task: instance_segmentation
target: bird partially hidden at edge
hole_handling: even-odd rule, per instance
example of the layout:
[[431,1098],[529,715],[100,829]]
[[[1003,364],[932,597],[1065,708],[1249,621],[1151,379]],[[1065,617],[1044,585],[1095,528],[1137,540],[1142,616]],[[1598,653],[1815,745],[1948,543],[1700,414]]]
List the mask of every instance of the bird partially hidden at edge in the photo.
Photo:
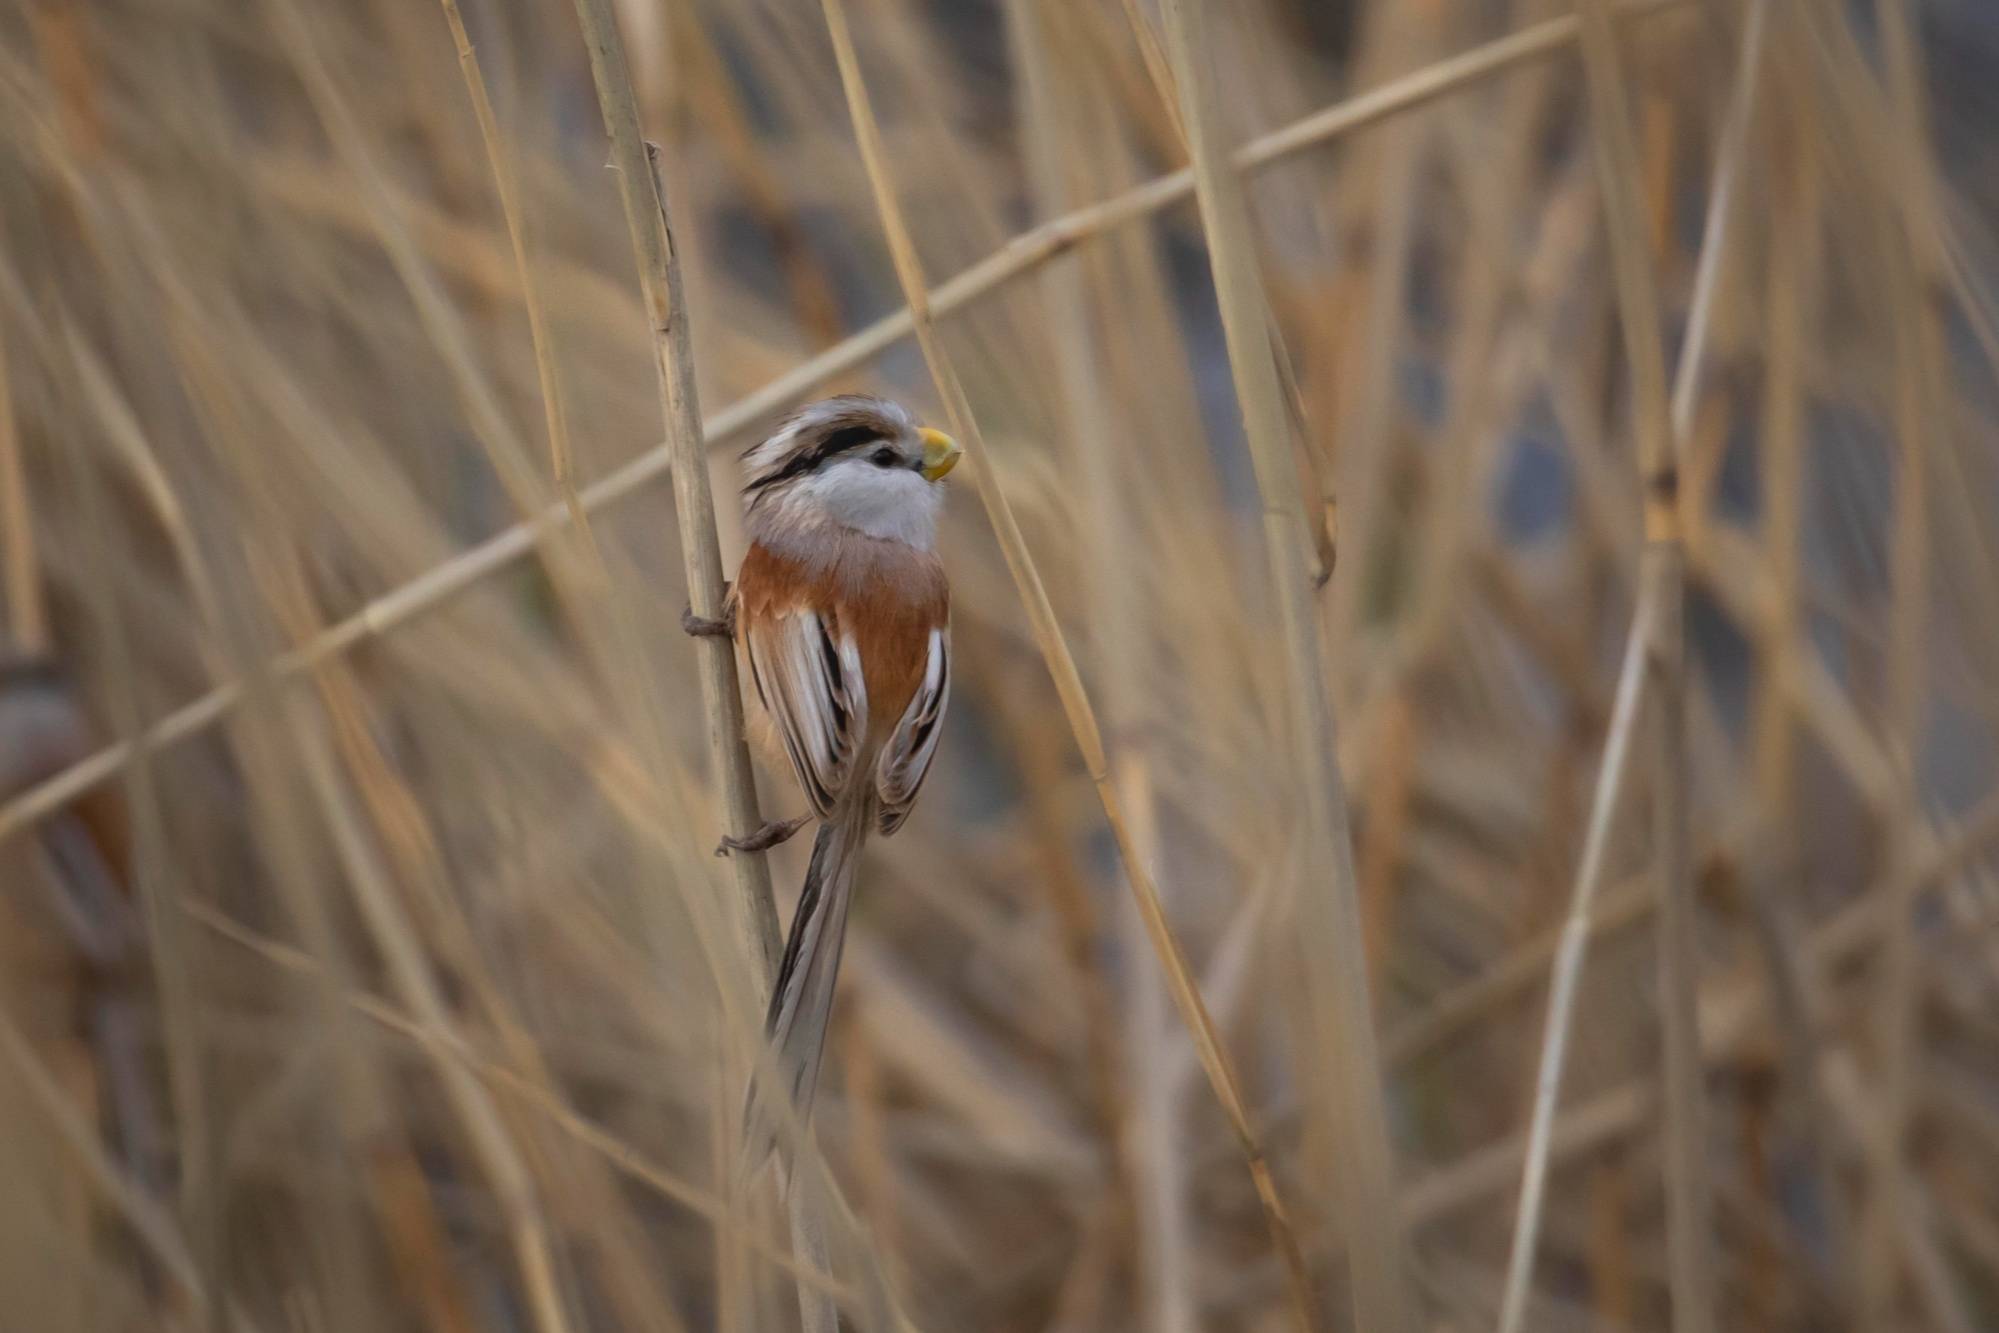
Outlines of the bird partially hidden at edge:
[[[852,394],[802,407],[745,455],[744,513],[749,544],[720,623],[688,619],[690,632],[735,635],[762,708],[761,740],[779,745],[820,823],[764,1025],[781,1083],[802,1123],[809,1114],[828,1024],[858,859],[870,831],[892,835],[909,815],[937,747],[950,690],[949,592],[934,542],[944,479],[961,454],[946,434],[920,426],[904,407],[880,398]],[[775,1143],[775,1119],[760,1109],[754,1078],[745,1103],[744,1177],[766,1162]],[[723,841],[735,850],[773,846],[806,822],[804,818],[769,824],[747,839]]]

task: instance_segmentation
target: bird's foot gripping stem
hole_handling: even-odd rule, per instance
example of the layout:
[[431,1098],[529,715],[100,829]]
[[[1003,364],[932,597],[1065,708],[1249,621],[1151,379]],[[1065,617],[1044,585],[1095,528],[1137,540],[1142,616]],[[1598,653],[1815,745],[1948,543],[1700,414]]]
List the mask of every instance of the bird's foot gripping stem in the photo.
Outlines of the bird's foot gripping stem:
[[711,619],[697,616],[690,606],[683,609],[680,623],[684,632],[691,636],[704,637],[734,638],[736,623],[734,603],[725,603],[724,613],[720,617]]
[[742,838],[723,836],[714,853],[719,857],[734,852],[762,852],[788,841],[812,817],[808,814],[791,819],[766,821],[760,828]]

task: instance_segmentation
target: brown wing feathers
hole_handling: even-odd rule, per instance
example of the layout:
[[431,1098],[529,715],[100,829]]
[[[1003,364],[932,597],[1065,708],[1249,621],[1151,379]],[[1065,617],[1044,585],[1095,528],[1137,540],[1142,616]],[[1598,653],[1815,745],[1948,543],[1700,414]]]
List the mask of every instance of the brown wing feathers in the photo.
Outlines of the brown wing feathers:
[[[833,653],[844,639],[851,638],[865,680],[867,750],[877,750],[900,720],[928,672],[930,633],[948,623],[948,593],[941,565],[934,555],[912,551],[904,545],[848,536],[832,563],[815,568],[756,543],[746,554],[736,584],[739,620],[748,635],[802,610],[815,614]],[[768,708],[774,683],[763,679],[764,668],[751,655],[758,692]],[[801,745],[803,738],[789,737],[790,745]]]

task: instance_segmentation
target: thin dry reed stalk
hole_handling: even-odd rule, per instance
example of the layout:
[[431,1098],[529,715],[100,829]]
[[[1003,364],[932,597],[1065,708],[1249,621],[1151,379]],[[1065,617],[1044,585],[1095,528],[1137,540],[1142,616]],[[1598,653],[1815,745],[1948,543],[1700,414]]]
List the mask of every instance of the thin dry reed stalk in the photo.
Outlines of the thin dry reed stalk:
[[1255,237],[1239,180],[1230,167],[1222,129],[1203,0],[1165,0],[1163,12],[1196,174],[1198,195],[1237,395],[1262,502],[1266,554],[1287,652],[1288,763],[1303,814],[1302,886],[1296,896],[1304,928],[1299,943],[1309,987],[1317,993],[1317,1020],[1333,1041],[1343,1134],[1339,1193],[1349,1239],[1357,1326],[1375,1333],[1395,1333],[1408,1325],[1403,1241],[1393,1222],[1394,1163],[1374,1029],[1363,925],[1337,733],[1319,635],[1319,616],[1308,566],[1312,551],[1311,527],[1299,499],[1281,381],[1255,254]]
[[1552,1138],[1579,982],[1583,968],[1595,901],[1640,722],[1647,648],[1654,634],[1653,619],[1658,613],[1650,598],[1639,601],[1627,639],[1571,901],[1554,956],[1547,1009],[1505,1287],[1497,1327],[1504,1333],[1520,1333],[1532,1287],[1532,1270],[1539,1237]]
[[[718,621],[724,612],[725,590],[713,500],[703,451],[688,323],[667,212],[642,135],[615,20],[605,0],[578,0],[577,9],[588,47],[654,341],[661,400],[672,455],[676,506],[691,614]],[[713,636],[700,639],[696,648],[711,759],[724,799],[725,831],[744,837],[762,825],[747,744],[734,650],[729,641]],[[740,932],[738,942],[756,989],[767,995],[780,941],[767,859],[758,851],[729,857],[738,892],[732,915]]]
[[553,482],[577,530],[588,540],[588,521],[575,489],[571,448],[540,287],[528,255],[517,181],[512,159],[501,138],[487,86],[456,0],[440,0],[473,108],[503,216],[535,353],[538,383],[543,404]]
[[1244,1153],[1271,1234],[1290,1271],[1292,1311],[1302,1327],[1311,1327],[1311,1298],[1298,1245],[1227,1055],[1164,912],[1150,869],[1139,854],[1120,794],[1111,781],[1110,764],[1095,715],[1033,559],[1002,488],[976,420],[934,326],[927,285],[888,172],[879,133],[840,0],[825,0],[824,10],[853,124],[890,253],[932,378],[974,471],[978,491],[1089,775],[1118,848],[1127,880],[1205,1073]]
[[0,343],[0,593],[4,593],[7,635],[13,651],[29,654],[45,651],[49,643],[44,594],[29,497],[14,409],[4,341]]
[[1702,355],[1727,248],[1736,173],[1748,146],[1767,5],[1759,0],[1749,14],[1716,168],[1677,381],[1668,397],[1658,325],[1658,303],[1640,223],[1636,164],[1623,71],[1607,9],[1597,0],[1584,0],[1584,57],[1590,85],[1601,183],[1633,388],[1646,526],[1639,590],[1571,904],[1554,967],[1527,1156],[1498,1326],[1502,1333],[1517,1333],[1525,1316],[1544,1198],[1548,1131],[1554,1116],[1595,895],[1647,685],[1658,699],[1659,751],[1654,761],[1655,857],[1660,885],[1660,1004],[1664,1016],[1668,1138],[1667,1171],[1676,1326],[1700,1333],[1714,1318],[1703,1120],[1703,1078],[1694,995],[1698,983],[1688,830],[1685,821],[1683,555],[1677,456],[1696,407]]
[[[369,164],[361,130],[323,62],[301,16],[287,8],[287,26],[297,59],[333,136],[364,182],[381,237],[435,342],[443,350],[495,471],[524,515],[541,509],[547,497],[500,407],[475,364],[467,337],[435,280],[425,271],[413,239],[400,221],[379,172]],[[447,0],[444,9],[494,177],[529,322],[547,424],[555,483],[584,547],[583,560],[547,544],[541,553],[552,580],[579,617],[586,612],[590,591],[611,586],[574,490],[552,354],[538,288],[528,261],[514,177],[471,46],[455,7]],[[471,1136],[496,1176],[496,1192],[515,1219],[514,1234],[531,1303],[543,1327],[563,1327],[567,1317],[540,1227],[520,1221],[540,1211],[524,1172],[510,1163],[490,1131],[477,1131]],[[627,608],[614,594],[612,612],[619,634],[618,682],[634,716],[646,716],[643,670]],[[657,772],[663,762],[656,721],[638,728]],[[613,1288],[621,1300],[630,1300],[629,1274],[640,1270],[628,1263],[617,1265]],[[462,1106],[470,1095],[460,1087],[458,1097]]]
[[[1321,458],[1304,438],[1310,434],[1303,399],[1282,326],[1266,300],[1261,312],[1278,378],[1280,397],[1290,425],[1300,438],[1301,447],[1296,450],[1295,482],[1309,498],[1304,506],[1312,537],[1310,574],[1314,588],[1321,587],[1331,578],[1337,540],[1337,495],[1328,478],[1321,476]],[[1182,95],[1176,88],[1171,66],[1151,23],[1135,0],[1123,0],[1124,16],[1141,52],[1142,61],[1181,149],[1190,150],[1182,109]],[[1260,254],[1252,256],[1262,278],[1263,264]]]
[[[1135,961],[1125,986],[1127,1043],[1120,1050],[1108,978],[1095,957],[1099,915],[1073,858],[1067,856],[1048,880],[1083,993],[1095,1098],[1114,1179],[1105,1207],[1107,1230],[1129,1223],[1138,1237],[1141,1304],[1161,1333],[1187,1333],[1195,1324],[1193,1250],[1180,1131],[1184,1101],[1179,1080],[1165,1077],[1169,1000],[1135,910],[1117,914]],[[1143,627],[1139,602],[1141,538],[1124,481],[1129,435],[1114,418],[1118,395],[1091,324],[1091,286],[1102,287],[1102,251],[1044,268],[1039,291],[1049,320],[1062,434],[1083,446],[1073,451],[1088,512],[1092,644],[1105,684],[1106,714],[1113,737],[1133,737],[1143,725]],[[1029,179],[1041,212],[1060,215],[1116,160],[1122,146],[1100,85],[1087,75],[1082,13],[1049,0],[1009,0],[1008,34],[1022,74],[1015,107],[1024,129]],[[1067,747],[1052,729],[1018,728],[1032,747],[1022,766],[1033,816],[1049,825],[1048,842],[1072,843],[1054,786],[1066,766]],[[1135,744],[1124,747],[1112,781],[1124,792],[1141,858],[1157,862],[1157,817],[1148,761]]]
[[572,1325],[544,1209],[532,1172],[488,1094],[457,1054],[463,1045],[414,923],[396,900],[396,889],[334,760],[323,723],[301,702],[289,709],[306,781],[322,805],[324,817],[361,915],[384,960],[393,990],[419,1024],[445,1039],[433,1049],[439,1075],[507,1222],[534,1327],[545,1333],[565,1333]]
[[94,1123],[65,1097],[59,1078],[42,1063],[28,1040],[4,1011],[0,1011],[0,1058],[12,1067],[12,1073],[42,1112],[64,1149],[73,1154],[87,1177],[148,1252],[200,1311],[209,1301],[198,1268],[172,1215],[126,1176],[101,1145]]
[[[444,361],[451,386],[495,472],[522,514],[533,513],[537,485],[523,446],[491,382],[477,362],[469,330],[402,215],[357,108],[343,92],[312,25],[313,18],[292,0],[279,0],[274,6],[280,38],[306,89],[318,118],[339,157],[353,174],[374,229],[426,335]],[[551,561],[551,575],[559,572]]]
[[769,234],[799,322],[817,341],[838,342],[841,330],[840,307],[830,276],[812,252],[807,224],[785,192],[785,184],[756,141],[756,126],[696,5],[683,0],[669,4],[670,47],[682,66],[678,72],[690,127],[719,149],[741,191],[745,202]]
[[[580,630],[589,630],[587,602],[594,592],[609,602],[613,645],[597,655],[611,658],[611,672],[628,716],[640,719],[640,750],[656,782],[663,783],[670,764],[662,737],[663,726],[646,679],[645,659],[628,588],[614,579],[593,534],[575,485],[571,444],[541,285],[529,257],[515,162],[502,139],[483,73],[456,0],[440,0],[472,106],[500,207],[528,325],[549,447],[551,482],[573,525],[581,551],[579,560],[551,547],[546,553],[551,574],[564,587]],[[619,1226],[602,1187],[593,1189],[589,1212],[611,1233],[606,1243],[616,1261],[609,1264],[613,1288],[628,1326],[639,1327],[675,1315],[637,1252],[628,1228]],[[481,992],[502,1031],[510,1029],[491,986]],[[523,1068],[537,1069],[539,1063],[530,1044],[512,1042]],[[738,1239],[727,1228],[717,1233],[719,1243],[734,1250]]]
[[[746,1247],[764,1261],[847,1308],[858,1308],[856,1294],[823,1272],[808,1267],[757,1235],[731,1213],[726,1200],[653,1162],[621,1138],[590,1122],[547,1088],[500,1063],[460,1045],[454,1053],[495,1091],[512,1099],[609,1164],[629,1180],[664,1200],[692,1211],[716,1228],[735,1227]],[[208,931],[289,974],[324,981],[326,968],[310,953],[269,938],[202,904],[186,903],[182,906],[191,919]],[[452,1045],[451,1035],[426,1026],[402,1008],[349,988],[340,992],[340,999],[359,1016],[424,1051],[443,1051]]]
[[1928,212],[1930,160],[1922,67],[1909,7],[1898,0],[1878,0],[1875,9],[1885,61],[1885,107],[1894,134],[1877,224],[1893,349],[1893,431],[1896,444],[1889,544],[1889,627],[1884,708],[1889,753],[1896,777],[1894,805],[1884,834],[1889,918],[1879,962],[1874,1019],[1875,1103],[1864,1145],[1868,1176],[1859,1279],[1860,1314],[1866,1328],[1890,1327],[1897,1319],[1899,1239],[1921,1230],[1919,1219],[1908,1215],[1907,1137],[1921,1064],[1915,920],[1905,889],[1922,813],[1921,756],[1928,703],[1925,688],[1929,646],[1932,459],[1947,448],[1933,409],[1945,387],[1933,304],[1927,299],[1925,259],[1936,231]]
[[[182,893],[181,872],[171,857],[151,756],[142,751],[122,776],[133,851],[129,888],[137,894],[146,924],[145,941],[157,981],[180,1173],[176,1202],[205,1288],[218,1290],[221,1225],[218,1141],[203,1075],[206,1031],[193,1002],[195,967],[187,935],[174,904]],[[181,508],[157,466],[143,430],[68,318],[60,318],[61,338],[77,376],[77,391],[89,398],[116,450],[139,476],[143,490],[170,535],[198,607],[209,612],[211,584],[181,520]],[[126,683],[117,695],[114,723],[136,732],[143,714],[131,635],[116,606],[115,580],[108,546],[91,551],[88,601],[113,678]],[[72,485],[85,515],[105,513],[107,487],[93,471],[83,449],[65,451]],[[220,1321],[220,1308],[210,1308],[210,1323]]]
[[[675,503],[691,615],[715,622],[724,615],[726,595],[715,514],[705,457],[692,355],[692,338],[667,202],[652,153],[642,134],[621,38],[607,0],[576,0],[585,39],[653,337],[661,404],[672,454]],[[696,652],[714,781],[722,791],[726,831],[741,838],[753,833],[762,823],[746,737],[733,641],[709,635],[697,641]],[[728,912],[737,936],[738,964],[758,1005],[768,999],[781,946],[768,861],[760,851],[738,851],[729,858],[737,892]],[[816,1267],[826,1267],[827,1246],[822,1224],[806,1191],[791,1195],[792,1232],[797,1249]],[[798,1298],[804,1333],[835,1333],[839,1321],[834,1305],[820,1293],[800,1283]]]

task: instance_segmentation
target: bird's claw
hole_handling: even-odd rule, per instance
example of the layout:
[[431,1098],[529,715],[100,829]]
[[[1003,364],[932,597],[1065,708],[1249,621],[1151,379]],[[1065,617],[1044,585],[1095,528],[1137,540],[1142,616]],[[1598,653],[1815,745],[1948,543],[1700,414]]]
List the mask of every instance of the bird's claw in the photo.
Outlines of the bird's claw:
[[763,852],[788,840],[810,819],[811,815],[803,815],[792,819],[767,821],[759,828],[745,837],[724,836],[714,851],[718,857],[735,852]]
[[726,607],[722,616],[714,619],[697,616],[690,606],[683,609],[680,623],[684,632],[691,636],[733,638],[735,633],[735,615],[733,603]]

